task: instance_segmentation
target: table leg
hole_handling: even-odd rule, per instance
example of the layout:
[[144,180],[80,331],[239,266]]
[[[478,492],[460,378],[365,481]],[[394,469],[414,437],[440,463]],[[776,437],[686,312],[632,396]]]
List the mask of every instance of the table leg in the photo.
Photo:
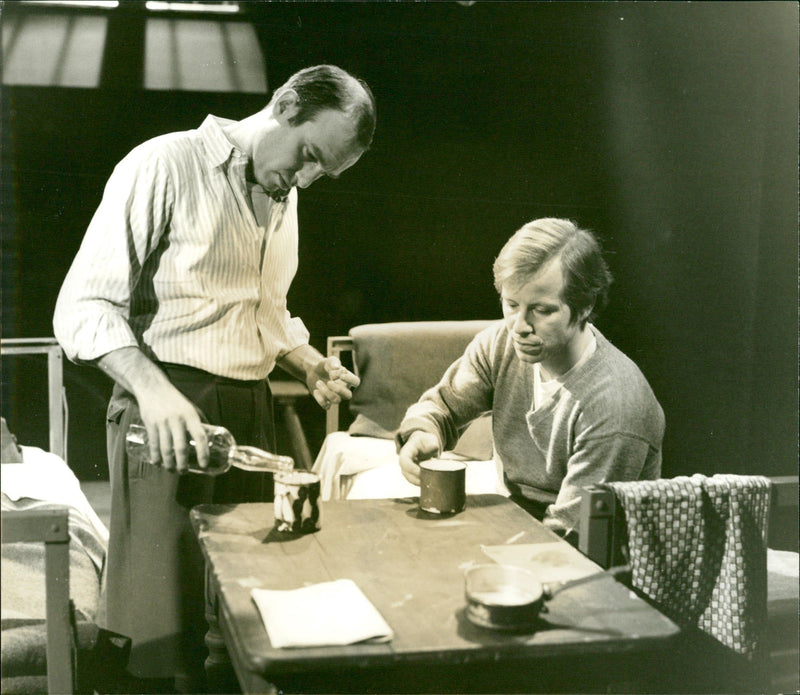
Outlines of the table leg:
[[224,640],[218,617],[218,603],[212,579],[208,568],[206,568],[205,591],[205,615],[208,625],[208,630],[205,637],[205,643],[208,650],[208,655],[205,661],[206,682],[207,692],[212,693],[218,693],[237,692],[239,687],[233,667]]

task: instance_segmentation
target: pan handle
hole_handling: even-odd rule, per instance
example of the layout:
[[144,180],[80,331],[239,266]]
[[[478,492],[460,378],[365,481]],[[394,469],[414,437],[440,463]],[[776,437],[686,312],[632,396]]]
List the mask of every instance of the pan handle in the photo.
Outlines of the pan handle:
[[607,576],[614,576],[625,573],[630,572],[630,565],[625,565],[611,567],[603,571],[575,579],[559,583],[543,585],[543,595],[546,601],[564,590],[580,585],[601,579]]

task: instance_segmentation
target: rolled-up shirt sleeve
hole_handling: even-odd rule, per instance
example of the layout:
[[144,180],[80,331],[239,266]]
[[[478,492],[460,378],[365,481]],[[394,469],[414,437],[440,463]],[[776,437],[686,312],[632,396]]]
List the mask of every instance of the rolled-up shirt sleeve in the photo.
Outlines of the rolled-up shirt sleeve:
[[129,324],[131,296],[146,258],[156,246],[167,225],[174,202],[174,193],[167,169],[153,150],[138,147],[118,164],[107,182],[101,202],[92,219],[59,293],[53,319],[54,334],[69,359],[78,362],[90,362],[116,349],[137,345],[137,340]]
[[310,333],[301,318],[291,316],[287,310],[285,325],[285,340],[282,346],[279,355],[281,357],[295,349],[301,346],[309,343]]

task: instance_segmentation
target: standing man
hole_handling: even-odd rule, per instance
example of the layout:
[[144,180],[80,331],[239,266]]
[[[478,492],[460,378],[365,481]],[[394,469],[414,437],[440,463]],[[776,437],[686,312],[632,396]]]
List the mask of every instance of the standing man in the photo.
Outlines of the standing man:
[[438,385],[426,392],[407,412],[398,432],[400,466],[407,480],[419,485],[419,463],[455,446],[459,432],[473,419],[491,410],[495,458],[513,500],[557,532],[573,541],[577,530],[581,487],[605,482],[659,478],[661,469],[661,448],[665,425],[663,412],[642,372],[589,322],[596,309],[604,307],[611,277],[595,237],[568,220],[545,218],[525,224],[503,247],[494,264],[495,287],[500,294],[504,319],[476,336],[461,358],[451,365]]
[[[54,316],[55,334],[71,361],[98,366],[116,382],[106,418],[112,501],[106,585],[107,627],[133,639],[130,671],[139,678],[177,678],[181,689],[197,689],[204,655],[203,562],[189,524],[188,512],[196,503],[255,500],[263,493],[250,474],[232,471],[217,479],[186,474],[188,441],[195,441],[201,466],[209,456],[201,420],[227,427],[239,443],[275,450],[268,376],[277,364],[306,384],[322,408],[350,397],[358,377],[310,346],[305,325],[287,311],[287,294],[298,265],[297,188],[305,188],[323,175],[337,178],[369,148],[375,128],[375,99],[366,84],[336,66],[322,65],[301,70],[275,91],[266,108],[238,122],[208,116],[198,129],[159,136],[135,148],[116,166],[59,295]],[[126,460],[124,438],[130,421],[140,418],[147,430],[153,460],[162,462],[160,467]]]

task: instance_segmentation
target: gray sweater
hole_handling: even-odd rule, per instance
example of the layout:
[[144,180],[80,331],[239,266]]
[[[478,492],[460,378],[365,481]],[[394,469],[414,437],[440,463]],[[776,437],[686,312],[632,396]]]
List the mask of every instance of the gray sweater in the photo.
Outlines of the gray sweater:
[[399,430],[399,439],[404,442],[415,429],[436,433],[444,450],[452,449],[466,425],[480,415],[491,410],[495,459],[501,464],[506,482],[527,499],[548,503],[544,522],[555,529],[566,530],[578,529],[579,488],[601,482],[653,479],[661,476],[661,448],[665,425],[663,412],[643,374],[634,363],[592,326],[598,348],[583,364],[569,372],[553,398],[533,412],[534,368],[516,357],[506,325],[501,321],[480,332],[467,348],[463,356],[449,367],[439,384],[425,392],[417,403],[409,408]]

